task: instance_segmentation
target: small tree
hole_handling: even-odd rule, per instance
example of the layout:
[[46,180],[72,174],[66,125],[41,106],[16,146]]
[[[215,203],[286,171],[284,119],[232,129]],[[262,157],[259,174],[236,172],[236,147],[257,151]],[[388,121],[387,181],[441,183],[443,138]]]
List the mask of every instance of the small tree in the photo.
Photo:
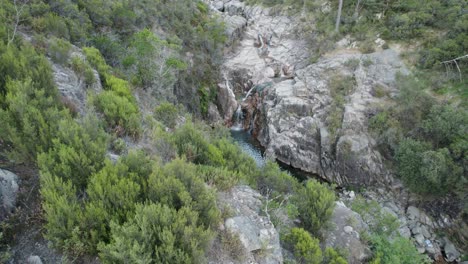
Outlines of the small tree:
[[321,250],[319,244],[319,240],[315,238],[312,238],[310,234],[305,230],[301,228],[293,228],[290,234],[287,235],[286,240],[288,242],[291,244],[294,254],[299,263],[306,264],[320,264],[323,258]]
[[335,195],[329,186],[322,184],[315,180],[309,180],[304,187],[299,189],[293,197],[293,203],[298,207],[299,215],[304,227],[313,234],[316,235],[320,235],[320,229],[327,224],[330,219],[334,209]]

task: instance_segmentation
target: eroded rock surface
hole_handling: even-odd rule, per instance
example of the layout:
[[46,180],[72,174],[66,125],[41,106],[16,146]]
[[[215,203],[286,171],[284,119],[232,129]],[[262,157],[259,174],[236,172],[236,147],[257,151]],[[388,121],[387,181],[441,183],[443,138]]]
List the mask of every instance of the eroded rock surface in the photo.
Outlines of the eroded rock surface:
[[[87,107],[87,95],[88,91],[92,91],[96,93],[102,91],[102,88],[99,76],[96,70],[93,69],[94,75],[94,83],[90,85],[87,85],[84,77],[79,75],[68,66],[51,62],[52,69],[55,83],[62,97],[62,101],[69,107],[74,108],[79,114],[83,115],[89,107]],[[73,46],[70,58],[75,56],[83,59],[86,57],[79,48]]]
[[[261,215],[262,201],[262,196],[256,191],[247,186],[237,186],[228,191],[219,194],[219,204],[229,207],[233,216],[225,220],[224,228],[228,231],[238,235],[246,254],[245,258],[240,263],[261,263],[268,264],[283,263],[283,258],[278,233],[271,221],[265,216]],[[219,258],[211,262],[225,263],[226,259]]]
[[340,248],[347,250],[349,254],[347,256],[348,263],[352,264],[362,263],[371,256],[370,250],[360,239],[360,233],[369,229],[362,219],[360,215],[350,209],[342,202],[337,202],[333,212],[331,222],[333,227],[325,232],[324,236],[326,239],[324,243],[325,247]]
[[19,189],[18,180],[19,180],[18,176],[13,173],[9,171],[0,169],[0,221],[4,220],[7,216],[14,212],[16,207],[16,203],[17,193]]

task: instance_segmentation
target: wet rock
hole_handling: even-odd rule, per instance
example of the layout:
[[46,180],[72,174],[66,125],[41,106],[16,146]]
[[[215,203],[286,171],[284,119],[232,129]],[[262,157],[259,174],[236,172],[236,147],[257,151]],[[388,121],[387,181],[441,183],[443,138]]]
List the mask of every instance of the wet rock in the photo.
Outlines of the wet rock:
[[222,115],[223,115],[224,120],[228,121],[232,119],[233,115],[236,110],[238,106],[235,96],[233,92],[230,84],[229,81],[225,81],[225,82],[218,84],[219,90],[218,88],[217,99],[217,105],[218,105]]
[[0,221],[4,220],[7,216],[14,212],[16,205],[17,191],[18,193],[19,187],[18,183],[19,179],[18,176],[13,173],[9,171],[0,169]]

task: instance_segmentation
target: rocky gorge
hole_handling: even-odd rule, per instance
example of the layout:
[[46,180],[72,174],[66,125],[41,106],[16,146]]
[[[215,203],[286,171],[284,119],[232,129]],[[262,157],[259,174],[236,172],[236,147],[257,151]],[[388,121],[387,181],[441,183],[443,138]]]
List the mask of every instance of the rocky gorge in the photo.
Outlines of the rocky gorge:
[[[306,172],[346,189],[360,189],[365,199],[378,201],[384,211],[399,219],[399,231],[402,236],[413,240],[420,253],[426,253],[433,259],[444,259],[450,262],[457,261],[461,253],[440,230],[466,230],[466,226],[455,216],[444,210],[425,212],[429,205],[410,193],[385,165],[385,157],[378,151],[376,141],[370,133],[368,121],[379,107],[389,104],[389,100],[399,94],[395,79],[400,75],[406,75],[411,72],[401,58],[398,47],[382,47],[386,43],[376,36],[375,43],[377,50],[369,54],[362,54],[356,47],[357,43],[346,38],[336,43],[335,50],[326,54],[313,63],[309,61],[310,55],[307,42],[296,37],[294,28],[299,25],[298,18],[267,8],[247,5],[241,1],[210,1],[210,6],[225,20],[230,45],[223,66],[223,81],[219,83],[218,106],[226,124],[232,125],[240,114],[242,127],[256,138],[263,147],[265,156]],[[336,226],[326,243],[352,250],[348,262],[360,264],[366,257],[366,250],[359,241],[359,236],[351,237],[359,232],[342,223],[339,215],[348,210],[348,214],[357,214],[341,203],[335,209],[333,221]],[[340,200],[345,201],[354,199],[354,192],[344,192],[349,195],[342,194]],[[358,230],[365,226],[364,221],[357,221],[361,224]],[[335,240],[348,234],[350,238]]]

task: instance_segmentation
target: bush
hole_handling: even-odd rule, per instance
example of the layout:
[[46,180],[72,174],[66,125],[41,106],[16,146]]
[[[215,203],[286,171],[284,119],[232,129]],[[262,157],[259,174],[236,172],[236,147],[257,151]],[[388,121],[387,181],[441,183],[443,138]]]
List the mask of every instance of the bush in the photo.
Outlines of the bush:
[[48,52],[48,54],[54,62],[64,65],[68,60],[70,55],[71,45],[68,41],[61,39],[56,38],[52,38],[49,43]]
[[85,81],[85,82],[88,86],[93,84],[96,80],[95,79],[94,72],[93,70],[87,61],[82,58],[78,56],[73,56],[71,59],[70,63],[72,68],[79,76],[84,77]]
[[58,123],[56,138],[52,140],[53,146],[49,151],[42,153],[38,156],[38,163],[41,175],[51,175],[72,183],[74,187],[80,190],[84,189],[91,174],[98,172],[104,164],[104,159],[107,147],[108,138],[97,119],[89,116],[80,122],[76,122],[70,118],[63,120]]
[[105,91],[96,96],[94,103],[98,111],[102,113],[107,124],[118,135],[126,134],[131,136],[136,137],[141,133],[140,120],[140,116],[139,111],[135,103],[131,102],[128,98],[120,96],[117,92],[113,91]]
[[322,227],[326,227],[332,215],[335,205],[334,203],[336,198],[334,193],[329,186],[322,184],[315,180],[309,180],[302,189],[301,187],[292,198],[293,203],[298,207],[299,216],[305,229],[313,234],[318,236]]
[[298,261],[298,263],[309,264],[318,264],[322,263],[323,255],[322,257],[322,252],[319,245],[319,240],[315,238],[312,238],[308,232],[301,228],[292,228],[291,233],[286,236],[286,241],[291,244],[294,255]]
[[202,164],[216,166],[222,166],[225,164],[225,160],[223,159],[222,152],[215,146],[209,143],[208,138],[201,131],[196,129],[194,125],[189,123],[186,123],[175,131],[173,135],[171,136],[171,140],[176,147],[177,153],[181,156],[185,156],[189,162],[193,162],[197,164]]
[[178,117],[179,112],[178,108],[174,105],[166,102],[167,103],[162,103],[158,106],[155,108],[154,113],[156,120],[161,121],[166,127],[173,128],[176,126],[176,121]]
[[148,199],[153,202],[160,203],[179,209],[184,206],[190,207],[197,212],[199,216],[200,224],[206,227],[212,227],[217,226],[220,220],[220,213],[216,206],[216,199],[213,191],[207,189],[201,178],[196,175],[197,171],[195,165],[186,163],[181,160],[174,160],[166,165],[160,170],[156,170],[150,176],[148,182]]
[[252,173],[247,175],[254,175],[255,185],[264,195],[268,194],[273,196],[277,196],[278,194],[285,195],[294,193],[298,189],[300,185],[297,180],[297,179],[292,176],[286,172],[281,170],[278,165],[274,162],[268,161],[265,166],[258,170],[256,175]]
[[332,248],[326,248],[324,256],[324,259],[323,264],[348,264],[347,260],[336,251]]
[[[66,250],[77,250],[76,244],[79,244],[79,239],[73,236],[82,219],[82,210],[80,205],[76,196],[76,190],[71,182],[48,173],[41,175],[41,193],[43,201],[42,206],[45,214],[46,225],[45,223],[46,232],[45,236],[56,248],[60,248]],[[79,254],[83,252],[75,252]]]
[[136,205],[136,215],[123,225],[111,222],[111,239],[109,244],[101,243],[99,246],[101,260],[105,263],[127,263],[128,261],[138,263],[199,263],[203,262],[204,256],[204,249],[207,245],[213,234],[207,229],[197,225],[197,213],[187,207],[183,207],[178,210],[171,208],[166,205],[156,204],[148,204],[146,205]]
[[419,264],[430,263],[430,262],[427,256],[419,254],[416,248],[413,243],[409,240],[402,237],[398,237],[390,241],[387,236],[373,236],[371,240],[374,254],[375,255],[374,260],[370,263],[391,264],[396,263],[415,264]]
[[108,223],[111,222],[122,224],[127,220],[127,216],[132,215],[135,209],[136,204],[140,202],[141,194],[141,186],[132,179],[138,177],[133,175],[123,163],[119,162],[115,165],[107,160],[106,166],[100,171],[92,175],[88,184],[87,193],[89,197],[85,207],[84,218],[81,224],[83,227],[82,241],[86,244],[89,252],[95,252],[99,242],[109,240]]
[[406,185],[413,191],[421,194],[432,195],[438,195],[445,194],[460,183],[460,178],[463,172],[462,168],[455,164],[447,149],[432,150],[429,144],[410,139],[405,139],[400,144],[395,157],[397,162],[397,170],[398,174]]

